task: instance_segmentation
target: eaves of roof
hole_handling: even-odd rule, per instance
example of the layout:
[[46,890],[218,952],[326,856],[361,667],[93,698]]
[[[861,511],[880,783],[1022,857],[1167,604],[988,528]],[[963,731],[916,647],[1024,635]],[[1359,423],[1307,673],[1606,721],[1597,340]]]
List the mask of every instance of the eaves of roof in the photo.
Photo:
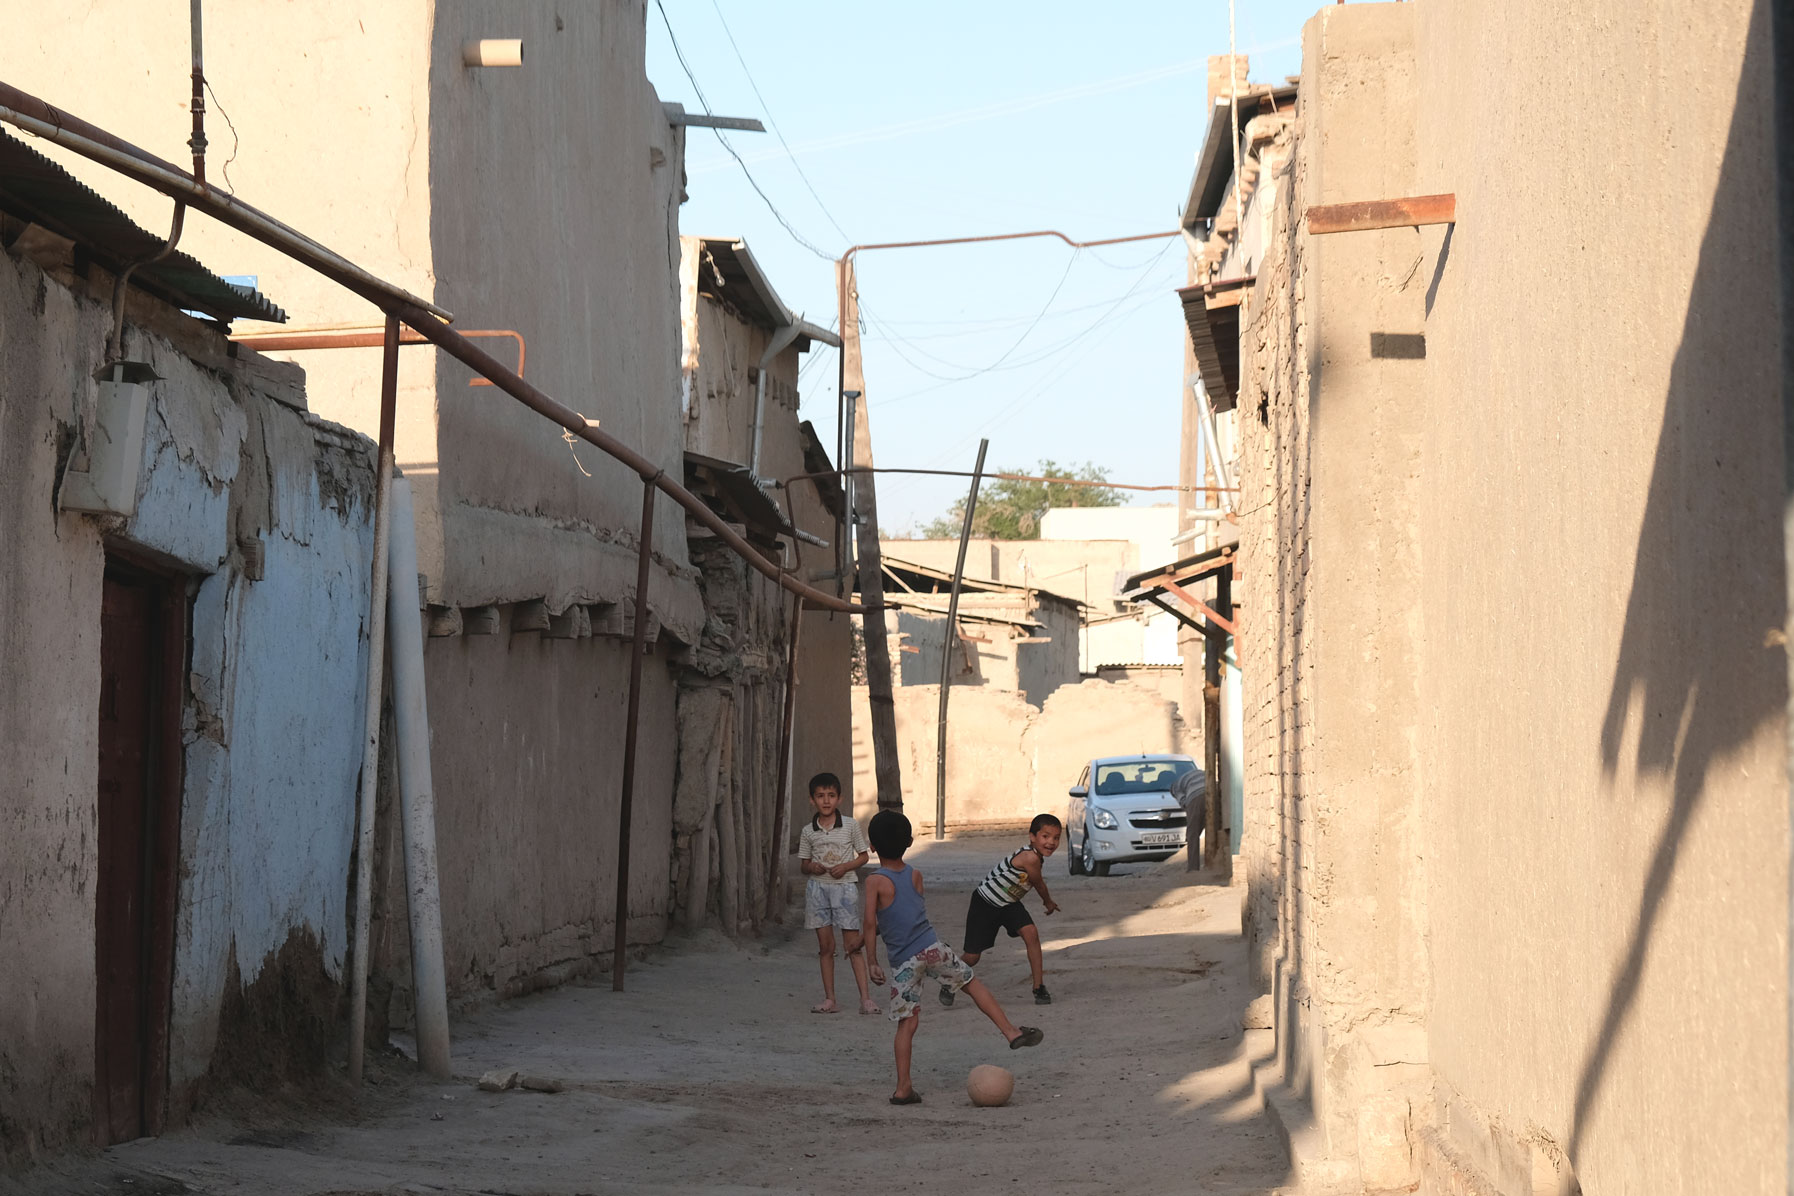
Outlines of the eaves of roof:
[[[1182,228],[1194,231],[1200,222],[1213,218],[1220,209],[1228,182],[1233,173],[1235,148],[1232,133],[1232,112],[1226,98],[1221,98],[1213,105],[1206,134],[1180,220]],[[1297,86],[1260,87],[1236,98],[1241,129],[1266,106],[1275,111],[1297,101]]]
[[[126,214],[51,160],[13,137],[0,132],[0,210],[45,229],[74,243],[116,276],[131,263],[155,255],[164,243],[163,238],[139,227]],[[224,323],[236,318],[285,323],[287,314],[254,288],[224,281],[188,254],[177,251],[159,261],[139,266],[129,283],[181,309],[201,312]]]
[[800,329],[797,344],[800,350],[808,350],[811,340],[839,348],[841,342],[837,334],[791,312],[779,297],[743,239],[699,237],[700,247],[705,256],[698,269],[698,292],[731,306],[744,318],[766,329],[774,331],[794,325]]

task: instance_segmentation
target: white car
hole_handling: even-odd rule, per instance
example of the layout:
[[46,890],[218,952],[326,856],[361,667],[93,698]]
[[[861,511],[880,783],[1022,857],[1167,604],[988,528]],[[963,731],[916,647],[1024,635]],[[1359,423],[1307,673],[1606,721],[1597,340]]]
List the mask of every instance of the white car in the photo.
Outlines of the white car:
[[[1179,779],[1202,773],[1193,759],[1184,755],[1160,754],[1091,759],[1069,791],[1071,799],[1066,820],[1068,866],[1071,874],[1106,876],[1114,863],[1163,861],[1186,845],[1187,812],[1172,790]],[[1191,790],[1193,781],[1185,780],[1182,789]]]

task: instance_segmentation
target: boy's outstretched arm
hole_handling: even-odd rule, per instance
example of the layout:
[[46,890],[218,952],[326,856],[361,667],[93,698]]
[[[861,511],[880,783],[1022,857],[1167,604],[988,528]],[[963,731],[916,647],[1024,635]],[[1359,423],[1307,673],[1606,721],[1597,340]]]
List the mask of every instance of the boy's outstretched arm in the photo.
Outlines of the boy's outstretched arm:
[[862,934],[862,947],[868,967],[868,974],[873,983],[883,985],[886,981],[885,972],[878,966],[876,949],[877,937],[877,917],[880,895],[887,892],[894,893],[887,878],[876,875],[866,879],[863,903]]
[[1044,879],[1042,860],[1039,854],[1033,851],[1018,853],[1015,863],[1029,879],[1031,885],[1039,894],[1043,903],[1044,912],[1049,915],[1058,911],[1059,907],[1051,897]]

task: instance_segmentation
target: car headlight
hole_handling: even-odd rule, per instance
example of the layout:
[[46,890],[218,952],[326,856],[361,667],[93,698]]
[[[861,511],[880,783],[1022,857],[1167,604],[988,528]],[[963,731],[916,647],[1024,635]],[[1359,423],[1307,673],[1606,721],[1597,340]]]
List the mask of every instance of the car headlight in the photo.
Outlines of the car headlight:
[[1114,814],[1106,809],[1098,808],[1092,808],[1091,817],[1092,824],[1096,829],[1109,830],[1117,829],[1119,824]]

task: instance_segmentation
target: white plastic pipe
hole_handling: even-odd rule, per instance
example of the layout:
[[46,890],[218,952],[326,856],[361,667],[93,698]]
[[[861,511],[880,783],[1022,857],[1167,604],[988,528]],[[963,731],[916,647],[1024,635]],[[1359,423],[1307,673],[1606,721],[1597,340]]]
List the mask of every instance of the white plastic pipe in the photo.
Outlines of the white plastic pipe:
[[520,67],[523,63],[523,44],[521,39],[474,39],[463,43],[463,63],[469,67]]
[[390,564],[388,607],[400,798],[411,947],[416,1037],[420,1067],[437,1078],[448,1079],[451,1073],[445,970],[442,938],[430,742],[424,679],[423,636],[417,586],[417,554],[413,502],[408,480],[401,477],[392,481],[389,540]]
[[1203,437],[1217,483],[1222,489],[1219,494],[1223,508],[1230,513],[1233,509],[1233,501],[1229,489],[1232,484],[1220,452],[1217,426],[1214,412],[1199,376],[1189,383],[1199,405],[1199,412],[1206,433]]

